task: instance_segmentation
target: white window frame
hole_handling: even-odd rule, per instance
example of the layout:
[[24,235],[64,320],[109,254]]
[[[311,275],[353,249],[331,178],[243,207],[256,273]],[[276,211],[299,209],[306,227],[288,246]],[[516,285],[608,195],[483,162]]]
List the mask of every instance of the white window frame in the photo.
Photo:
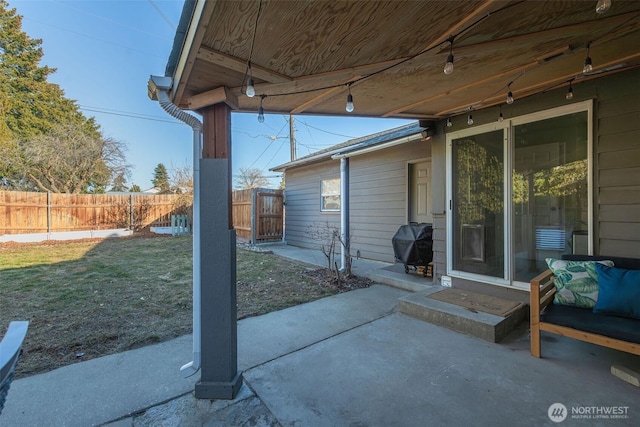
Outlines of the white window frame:
[[[587,111],[587,150],[588,172],[587,186],[588,206],[588,253],[593,254],[594,231],[593,216],[593,101],[589,100],[520,116],[501,122],[496,122],[448,133],[446,137],[446,165],[447,169],[446,180],[447,213],[446,218],[447,254],[447,275],[457,278],[506,287],[527,290],[531,289],[529,283],[515,281],[512,277],[512,265],[514,261],[512,235],[512,197],[511,172],[513,165],[513,130],[515,126],[584,111]],[[453,253],[452,249],[453,235],[452,213],[453,195],[452,140],[470,136],[494,131],[503,129],[504,143],[506,148],[504,152],[504,207],[504,242],[504,273],[503,278],[497,278],[455,270],[453,270]]]
[[[320,208],[321,212],[340,212],[341,208],[341,202],[340,198],[341,194],[341,183],[340,178],[330,178],[321,180],[320,187]],[[338,196],[338,202],[339,208],[325,208],[325,198],[331,196]],[[325,182],[336,181],[337,183],[337,192],[330,192],[324,193]]]

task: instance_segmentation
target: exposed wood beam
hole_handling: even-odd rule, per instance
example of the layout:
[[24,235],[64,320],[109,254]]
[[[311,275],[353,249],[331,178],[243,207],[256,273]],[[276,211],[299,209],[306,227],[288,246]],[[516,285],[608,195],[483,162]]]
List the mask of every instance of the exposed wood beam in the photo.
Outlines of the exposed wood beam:
[[[458,47],[455,48],[456,53],[462,53],[471,52],[476,55],[480,52],[486,52],[490,50],[500,50],[504,49],[508,46],[529,42],[534,39],[553,38],[559,38],[563,36],[573,36],[581,29],[593,23],[588,22],[587,23],[575,24],[549,30],[545,30],[505,39],[496,40]],[[486,83],[497,78],[501,78],[506,75],[526,69],[535,65],[535,63],[524,65],[515,69],[506,71],[497,75],[429,97],[390,111],[383,114],[382,117],[394,116],[401,112],[411,109],[423,104],[453,93]],[[542,64],[546,58],[553,57],[558,53],[567,52],[574,52],[577,47],[572,47],[567,45],[541,55],[539,55],[535,58],[537,63]],[[636,30],[640,23],[631,23],[619,29],[615,32],[616,39]],[[623,21],[638,15],[637,12],[632,12],[610,18],[609,20]],[[598,40],[590,45],[592,48],[606,41],[604,40]],[[445,47],[438,52],[440,53],[446,51]],[[578,48],[583,49],[585,45]],[[586,34],[590,31],[584,31]]]
[[[244,73],[247,69],[247,61],[239,58],[216,51],[205,46],[201,46],[197,54],[197,58],[205,61],[240,73]],[[273,83],[279,83],[288,82],[293,79],[264,67],[262,67],[252,63],[251,69],[253,77],[262,80]]]
[[[300,114],[308,109],[321,103],[328,98],[344,90],[344,87],[338,86],[327,90],[316,96],[310,100],[300,105],[292,110],[290,114]],[[358,80],[362,76],[358,75],[351,78],[345,84]]]
[[[533,40],[552,39],[556,39],[567,36],[575,37],[579,37],[581,33],[592,39],[597,39],[599,36],[593,33],[593,21],[579,23],[538,31],[522,35],[466,45],[456,45],[453,51],[457,54],[463,54],[470,52],[473,54],[484,53],[496,50],[504,50],[515,45],[528,43]],[[612,26],[618,21],[622,22],[637,15],[637,12],[631,12],[625,14],[607,18]],[[639,23],[627,25],[616,31],[616,33],[623,32],[623,34],[635,30]],[[448,51],[448,46],[438,49],[438,55]],[[582,46],[573,46],[574,50]],[[593,42],[592,47],[598,42]]]
[[[516,98],[522,98],[533,95],[546,88],[549,88],[557,84],[568,83],[568,81],[576,76],[575,72],[550,79],[513,91]],[[468,102],[462,105],[453,106],[445,110],[435,113],[435,115],[442,117],[446,117],[454,112],[459,111],[471,105],[482,103],[483,108],[500,104],[504,101],[504,94],[499,94],[488,98],[478,99],[472,102]],[[640,58],[640,53],[636,53],[601,65],[597,68],[602,69],[621,63]],[[592,79],[602,77],[608,73],[603,73],[591,74],[579,78],[575,81],[586,81]]]
[[452,94],[470,89],[477,86],[483,85],[495,80],[504,78],[504,76],[511,74],[516,74],[539,64],[537,62],[533,62],[493,75],[490,77],[475,81],[471,83],[446,91],[398,108],[390,111],[383,114],[382,117],[394,116],[402,112],[418,106]]
[[274,95],[293,92],[318,89],[318,91],[330,89],[326,86],[334,86],[342,85],[355,80],[365,75],[373,73],[400,61],[396,59],[354,67],[304,76],[296,78],[289,82],[273,84],[265,83],[255,85],[257,93],[263,93],[270,91],[267,95]]
[[226,87],[221,87],[192,96],[188,100],[188,110],[197,110],[214,104],[225,103],[234,110],[238,110],[238,100],[236,95],[232,93],[230,89]]
[[425,46],[422,52],[429,50],[442,43],[457,32],[471,21],[477,18],[481,14],[483,14],[486,10],[490,6],[496,1],[494,0],[487,0],[472,12],[456,23],[450,27],[441,35],[429,44]]

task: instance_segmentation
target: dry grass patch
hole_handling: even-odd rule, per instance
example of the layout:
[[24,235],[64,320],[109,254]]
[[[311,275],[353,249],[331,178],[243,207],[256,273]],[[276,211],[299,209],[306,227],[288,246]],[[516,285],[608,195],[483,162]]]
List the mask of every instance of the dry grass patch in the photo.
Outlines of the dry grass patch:
[[[30,320],[30,327],[24,346],[24,353],[18,368],[18,377],[39,373],[72,363],[156,343],[191,333],[192,303],[192,274],[191,267],[192,241],[190,237],[152,237],[146,236],[101,240],[90,240],[28,244],[0,244],[0,328],[5,328],[11,320]],[[328,296],[340,291],[322,282],[314,268],[267,253],[249,251],[237,248],[238,318],[250,317]]]

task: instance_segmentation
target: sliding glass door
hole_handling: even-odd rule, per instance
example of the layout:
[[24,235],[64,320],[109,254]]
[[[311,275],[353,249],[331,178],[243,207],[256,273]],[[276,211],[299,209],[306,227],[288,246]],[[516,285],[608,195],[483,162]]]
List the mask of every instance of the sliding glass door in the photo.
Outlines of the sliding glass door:
[[514,264],[514,277],[516,281],[527,282],[547,268],[545,258],[559,258],[562,254],[571,253],[587,254],[588,250],[588,158],[587,111],[571,114],[513,126],[512,209],[513,232],[512,237]]
[[591,252],[591,195],[589,186],[591,125],[591,102],[584,102],[506,121],[467,129],[448,135],[448,178],[447,189],[450,202],[450,213],[447,217],[448,237],[448,274],[495,284],[524,286],[535,276],[546,269],[546,258],[557,258],[566,253],[587,254]]
[[456,172],[453,177],[453,204],[452,208],[453,226],[453,269],[465,272],[500,278],[504,278],[504,228],[505,220],[504,197],[504,130],[500,130],[462,137],[452,141],[452,167]]

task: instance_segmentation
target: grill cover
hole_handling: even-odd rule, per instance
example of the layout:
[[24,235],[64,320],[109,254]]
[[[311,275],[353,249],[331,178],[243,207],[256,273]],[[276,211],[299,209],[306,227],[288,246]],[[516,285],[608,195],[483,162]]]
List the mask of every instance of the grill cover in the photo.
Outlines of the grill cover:
[[416,224],[412,224],[404,225],[400,227],[392,238],[392,242],[395,258],[406,265],[416,265],[425,266],[432,261],[433,256],[432,247],[433,243],[432,238],[432,224],[424,223]]

